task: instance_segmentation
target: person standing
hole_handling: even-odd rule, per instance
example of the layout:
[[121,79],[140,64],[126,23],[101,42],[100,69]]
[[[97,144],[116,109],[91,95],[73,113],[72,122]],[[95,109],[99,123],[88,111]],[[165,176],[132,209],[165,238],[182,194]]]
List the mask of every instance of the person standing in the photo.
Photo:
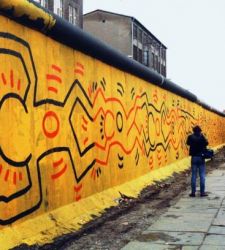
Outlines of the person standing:
[[204,135],[200,132],[203,132],[199,126],[195,126],[193,129],[193,134],[189,135],[186,142],[188,146],[190,146],[189,150],[189,154],[191,157],[191,169],[192,173],[191,182],[191,192],[190,197],[195,197],[196,189],[196,184],[197,174],[199,171],[200,183],[200,195],[201,197],[208,196],[206,192],[205,191],[205,160],[202,156],[202,154],[204,150],[208,144],[208,142]]

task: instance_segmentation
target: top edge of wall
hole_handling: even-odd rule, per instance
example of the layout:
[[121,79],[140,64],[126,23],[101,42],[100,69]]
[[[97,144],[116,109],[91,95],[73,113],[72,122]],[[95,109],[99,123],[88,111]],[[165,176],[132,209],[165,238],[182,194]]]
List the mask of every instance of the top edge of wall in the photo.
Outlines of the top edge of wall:
[[196,95],[174,83],[173,82],[136,61],[127,57],[123,54],[90,34],[71,24],[65,20],[58,16],[43,8],[37,3],[31,0],[0,0],[0,14],[1,14],[23,25],[36,30],[44,34],[61,43],[95,58],[117,68],[141,78],[151,83],[178,95],[198,104],[206,109],[219,115],[225,117],[225,114],[199,100]]

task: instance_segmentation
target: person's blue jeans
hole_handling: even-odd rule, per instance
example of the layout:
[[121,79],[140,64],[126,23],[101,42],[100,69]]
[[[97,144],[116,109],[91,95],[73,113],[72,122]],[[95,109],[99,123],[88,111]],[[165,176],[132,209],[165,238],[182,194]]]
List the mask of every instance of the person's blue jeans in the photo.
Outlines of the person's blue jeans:
[[197,174],[199,171],[200,183],[200,192],[202,195],[205,191],[205,160],[200,156],[192,156],[191,163],[192,175],[191,182],[192,194],[195,194],[196,190],[196,184]]

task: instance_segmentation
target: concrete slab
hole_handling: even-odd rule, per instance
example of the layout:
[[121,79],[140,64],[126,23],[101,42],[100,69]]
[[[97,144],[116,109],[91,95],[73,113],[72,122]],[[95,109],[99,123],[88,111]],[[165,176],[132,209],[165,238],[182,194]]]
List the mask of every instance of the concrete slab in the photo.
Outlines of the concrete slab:
[[[173,245],[154,244],[143,242],[132,241],[124,247],[123,246],[122,250],[169,250],[167,249],[180,250],[181,248],[181,246]],[[197,250],[195,249],[189,249],[192,250]]]
[[208,194],[210,195],[206,197],[200,197],[200,194],[197,194],[195,198],[187,197],[181,198],[176,204],[176,205],[181,203],[182,204],[187,204],[200,205],[205,204],[216,205],[220,206],[222,204],[223,200],[223,198],[218,196]]
[[218,216],[224,216],[225,218],[225,207],[221,207],[221,209],[219,209],[219,211],[217,215]]
[[205,182],[206,186],[207,187],[211,187],[209,188],[216,187],[223,187],[223,185],[222,185],[225,179],[217,180],[218,179],[214,180],[212,179]]
[[180,212],[188,214],[189,213],[204,214],[202,213],[207,214],[211,214],[215,215],[218,211],[218,208],[207,208],[197,209],[193,209],[189,207],[172,207],[167,211],[179,212],[180,214]]
[[205,186],[207,187],[207,191],[212,191],[210,192],[217,191],[225,191],[225,187],[221,185],[213,186],[212,184],[209,188],[209,186]]
[[184,199],[182,199],[173,206],[173,208],[177,208],[178,209],[183,208],[190,209],[190,211],[193,210],[193,211],[198,210],[202,211],[202,209],[207,209],[212,208],[219,209],[221,205],[221,201],[217,200],[211,200],[204,197],[205,198],[190,198],[190,200]]
[[[214,246],[210,245],[202,245],[199,250],[225,250],[225,247],[221,246],[212,245]],[[181,249],[183,250],[183,248]]]
[[179,245],[190,245],[197,246],[202,244],[204,237],[204,233],[197,233],[183,232],[157,231],[144,231],[141,235],[137,237],[137,240],[141,242],[150,242],[154,244],[160,244]]
[[192,219],[196,220],[200,219],[204,220],[205,218],[214,219],[215,215],[216,214],[210,213],[196,213],[192,211],[188,212],[190,213],[185,213],[177,211],[171,211],[169,210],[160,217],[162,217],[176,219],[181,218],[185,218],[189,220],[191,219],[192,221]]
[[206,180],[207,183],[211,181],[215,181],[215,183],[222,181],[220,180],[223,179],[221,180],[225,179],[225,175],[224,172],[221,172],[220,176],[216,176],[210,175],[212,174],[207,175]]
[[177,207],[172,207],[168,210],[170,211],[186,213],[193,213],[193,212],[197,214],[211,214],[215,215],[218,211],[218,208],[198,208],[192,209],[185,207],[181,207],[175,206]]
[[211,234],[218,234],[225,235],[225,226],[211,226],[208,233]]
[[182,250],[198,250],[199,248],[199,246],[182,246]]
[[220,169],[222,170],[219,169],[215,169],[215,170],[208,174],[207,177],[207,178],[211,177],[224,176],[224,170]]
[[225,190],[215,190],[209,189],[209,192],[208,192],[211,197],[211,195],[218,196],[221,198],[223,198],[225,195]]
[[210,187],[211,188],[218,187],[220,187],[218,188],[223,187],[223,181],[225,181],[224,177],[223,179],[219,180],[214,180],[212,179],[208,181],[205,183],[207,188]]
[[206,188],[207,190],[215,187],[219,187],[220,188],[224,186],[222,185],[225,180],[224,178],[223,178],[219,180],[215,179],[217,180],[213,180],[213,178],[211,179],[206,181],[205,186],[206,184]]
[[215,176],[219,174],[221,176],[222,175],[223,177],[224,173],[224,170],[220,169],[214,169],[214,171],[212,171],[206,175],[208,176],[212,177],[210,176]]
[[225,217],[221,216],[218,216],[213,220],[212,225],[215,226],[225,226]]
[[160,217],[161,218],[154,223],[146,230],[149,231],[156,231],[160,230],[169,231],[190,232],[207,232],[211,224],[212,220],[213,219],[205,217],[204,219],[198,219],[196,224],[196,220],[190,218],[184,217],[186,218],[183,217],[175,219]]
[[212,245],[221,246],[225,247],[225,240],[224,235],[211,234],[207,234],[209,235],[206,235],[205,240],[204,238],[203,244],[207,245],[211,245],[212,248],[210,249],[214,249]]

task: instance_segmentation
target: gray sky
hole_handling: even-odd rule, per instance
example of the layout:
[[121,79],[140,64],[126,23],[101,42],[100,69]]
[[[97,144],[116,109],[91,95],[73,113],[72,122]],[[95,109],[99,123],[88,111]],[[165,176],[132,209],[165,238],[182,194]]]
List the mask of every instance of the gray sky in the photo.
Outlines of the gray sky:
[[167,46],[167,77],[177,84],[197,95],[200,100],[221,111],[225,110],[225,39],[225,0],[130,0],[84,0],[84,13],[92,11],[96,9],[101,9],[135,17],[160,40],[163,44]]

